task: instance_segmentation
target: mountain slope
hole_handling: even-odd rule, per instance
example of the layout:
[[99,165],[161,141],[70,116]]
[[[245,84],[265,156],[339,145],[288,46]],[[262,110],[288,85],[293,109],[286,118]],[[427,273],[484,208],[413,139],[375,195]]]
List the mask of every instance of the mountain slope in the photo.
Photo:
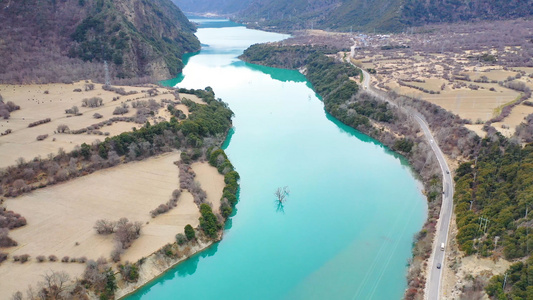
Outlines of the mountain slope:
[[493,20],[512,19],[522,17],[527,17],[533,15],[533,0],[429,0],[425,1],[413,0],[404,0],[401,17],[402,23],[406,25],[423,25],[429,23],[436,23],[483,20]]
[[236,15],[240,21],[252,23],[258,22],[259,26],[269,26],[284,30],[316,28],[347,31],[351,29],[356,30],[399,31],[408,26],[416,26],[432,23],[508,19],[529,16],[533,15],[533,0],[403,0],[296,0],[292,1],[280,0],[256,0]]
[[297,0],[289,2],[278,0],[271,1],[265,0],[256,0],[248,7],[237,15],[237,18],[246,22],[260,21],[264,26],[273,26],[283,29],[297,29],[316,28],[349,31],[350,29],[357,30],[367,30],[376,28],[381,31],[393,31],[399,24],[399,9],[401,0],[329,0],[325,1],[317,0]]
[[38,0],[36,1],[3,1],[0,5],[0,65],[5,66],[0,72],[0,82],[39,82],[70,81],[82,79],[93,79],[102,80],[104,75],[103,62],[107,60],[112,78],[126,78],[151,77],[156,79],[167,78],[178,73],[183,66],[180,58],[184,53],[198,50],[200,45],[194,34],[195,28],[170,0]]
[[233,14],[246,8],[253,0],[219,0],[215,1],[211,0],[172,0],[182,11],[190,13],[210,13],[227,15],[229,14]]

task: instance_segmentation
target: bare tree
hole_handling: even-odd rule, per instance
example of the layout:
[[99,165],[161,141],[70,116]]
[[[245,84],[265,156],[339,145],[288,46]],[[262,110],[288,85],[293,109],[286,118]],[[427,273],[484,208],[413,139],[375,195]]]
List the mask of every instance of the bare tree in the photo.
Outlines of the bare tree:
[[60,272],[53,271],[49,273],[48,272],[43,276],[44,280],[44,289],[46,289],[46,293],[49,297],[49,299],[61,299],[65,297],[62,295],[65,291],[65,285],[70,281],[70,276],[66,272],[62,271]]
[[283,186],[285,187],[278,187],[275,192],[274,194],[276,197],[278,203],[282,204],[286,202],[287,200],[287,196],[288,196],[290,191],[289,190],[287,186]]
[[64,124],[60,124],[59,126],[58,124],[57,131],[59,133],[64,133],[69,131],[69,127],[68,126]]
[[116,224],[115,222],[104,219],[99,219],[101,220],[97,220],[93,228],[97,231],[98,234],[110,234],[114,232],[115,230]]

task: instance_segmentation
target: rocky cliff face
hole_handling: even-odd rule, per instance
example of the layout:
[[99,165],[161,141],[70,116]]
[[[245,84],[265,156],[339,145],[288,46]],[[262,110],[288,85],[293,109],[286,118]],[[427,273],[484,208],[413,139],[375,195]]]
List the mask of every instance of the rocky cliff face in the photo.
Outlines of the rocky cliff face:
[[108,62],[112,78],[137,78],[141,77],[157,79],[169,78],[179,73],[183,66],[181,58],[184,53],[196,51],[201,47],[194,34],[195,28],[170,0],[19,0],[8,0],[0,3],[0,65],[7,66],[0,73],[0,80],[4,82],[47,82],[103,78],[103,61]]

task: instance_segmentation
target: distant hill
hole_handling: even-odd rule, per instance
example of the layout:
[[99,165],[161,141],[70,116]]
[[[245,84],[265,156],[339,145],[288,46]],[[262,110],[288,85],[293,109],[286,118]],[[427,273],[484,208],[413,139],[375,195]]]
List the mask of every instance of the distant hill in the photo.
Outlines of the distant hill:
[[108,62],[111,77],[115,79],[147,77],[155,79],[168,78],[179,73],[183,66],[181,58],[184,53],[198,50],[201,46],[194,34],[195,28],[170,0],[59,0],[11,1],[0,1],[0,82],[38,82],[71,81],[83,79],[96,79],[102,81],[104,76],[104,61]]
[[237,14],[236,18],[241,21],[256,24],[260,26],[269,26],[284,30],[308,28],[316,28],[346,31],[352,30],[373,30],[390,32],[399,31],[408,26],[416,26],[434,23],[465,21],[494,20],[533,16],[533,0],[375,0],[255,0]]
[[403,24],[410,25],[422,25],[430,23],[436,23],[466,21],[493,20],[513,19],[523,17],[529,17],[533,15],[533,0],[427,0],[423,1],[415,0],[404,0],[400,18]]
[[399,23],[401,0],[296,0],[292,1],[280,0],[255,0],[251,5],[237,15],[236,19],[246,22],[258,22],[262,26],[272,26],[281,29],[304,29],[315,28],[337,30],[341,31],[358,30],[371,30],[376,29],[380,31],[393,31],[398,27]]
[[187,13],[212,13],[222,15],[231,15],[240,11],[246,8],[253,0],[172,0],[181,10]]

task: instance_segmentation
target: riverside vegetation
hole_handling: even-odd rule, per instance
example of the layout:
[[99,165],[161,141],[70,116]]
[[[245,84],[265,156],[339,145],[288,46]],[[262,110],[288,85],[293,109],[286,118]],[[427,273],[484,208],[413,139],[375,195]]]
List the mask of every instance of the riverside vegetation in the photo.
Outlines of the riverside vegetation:
[[[431,252],[434,233],[440,210],[442,189],[440,169],[428,143],[419,133],[418,124],[406,114],[406,109],[416,109],[425,117],[439,142],[443,151],[447,154],[457,153],[465,157],[470,157],[479,138],[462,126],[465,122],[458,117],[437,106],[424,101],[391,94],[388,96],[394,100],[395,106],[360,90],[357,83],[360,79],[361,71],[350,64],[331,58],[332,49],[325,50],[318,47],[306,46],[284,46],[273,44],[267,45],[254,45],[245,51],[241,58],[249,62],[295,68],[300,69],[312,84],[315,91],[322,97],[326,111],[342,122],[380,141],[393,150],[405,156],[413,168],[421,177],[424,184],[429,206],[429,217],[424,227],[416,237],[408,277],[409,287],[405,295],[408,300],[422,296],[425,280],[423,273],[425,263]],[[291,60],[292,57],[299,57],[299,60]]]
[[[213,90],[209,87],[204,90],[194,90],[180,89],[180,93],[194,94],[206,103],[201,105],[186,99],[182,100],[189,110],[189,117],[181,121],[174,117],[167,121],[152,125],[148,122],[140,129],[118,135],[90,145],[85,144],[69,153],[61,151],[55,156],[51,156],[47,159],[35,159],[29,162],[20,160],[18,164],[2,170],[0,190],[5,196],[15,196],[46,186],[89,174],[95,171],[131,161],[141,160],[152,156],[177,149],[181,151],[181,164],[190,169],[190,163],[206,160],[223,175],[225,184],[220,207],[221,216],[215,215],[210,205],[205,203],[205,192],[191,180],[180,180],[180,188],[189,190],[197,203],[201,214],[199,228],[185,227],[186,240],[181,232],[176,235],[176,243],[167,245],[160,251],[163,258],[177,259],[191,254],[191,247],[201,240],[208,243],[220,239],[224,221],[231,215],[238,198],[239,176],[223,150],[219,148],[231,126],[232,111],[220,99],[216,99]],[[64,284],[70,280],[65,272],[48,274],[52,279],[44,284],[40,284],[37,290],[27,291],[36,298],[44,295],[57,294],[56,299],[60,299],[87,295],[87,289],[99,295],[101,299],[112,299],[117,286],[117,280],[121,279],[127,282],[134,282],[139,278],[138,274],[145,260],[144,258],[135,263],[126,262],[117,266],[121,277],[116,278],[117,273],[105,258],[92,260],[64,257],[62,261],[66,263],[70,262],[87,263],[83,279],[75,284],[75,288],[66,290]],[[119,262],[121,253],[141,234],[142,224],[124,218],[116,222],[100,219],[94,227],[99,234],[114,234],[118,246],[110,256],[114,262]],[[16,213],[2,209],[0,227],[0,247],[16,246],[16,242],[8,237],[9,229],[26,225],[26,220]],[[31,258],[23,254],[23,260],[19,257],[12,258],[23,263]],[[0,262],[9,259],[8,254],[0,252]],[[183,116],[169,103],[169,111],[175,111],[175,115]],[[158,207],[152,217],[167,211]],[[56,256],[50,255],[49,262],[59,261]],[[40,256],[36,258],[40,262],[46,261],[46,256]],[[180,189],[173,192],[173,198],[179,197]],[[175,201],[171,199],[166,205],[174,205]],[[14,297],[21,297],[23,293],[16,293]]]

